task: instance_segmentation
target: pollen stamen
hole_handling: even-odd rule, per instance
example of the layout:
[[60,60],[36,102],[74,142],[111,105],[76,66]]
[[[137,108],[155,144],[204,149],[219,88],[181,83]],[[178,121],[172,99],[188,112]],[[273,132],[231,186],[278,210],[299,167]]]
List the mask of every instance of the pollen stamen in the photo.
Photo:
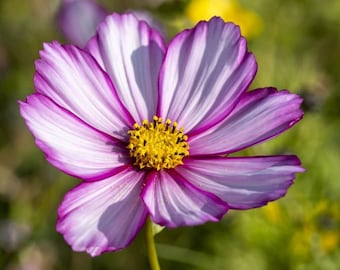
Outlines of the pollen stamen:
[[133,127],[135,129],[127,131],[130,136],[129,146],[127,146],[130,152],[130,156],[134,161],[133,165],[137,166],[141,169],[155,169],[157,170],[174,168],[178,165],[183,164],[183,158],[189,155],[189,146],[187,142],[188,137],[184,133],[184,128],[177,129],[178,124],[167,118],[164,124],[161,118],[154,116],[151,122],[144,120],[141,125],[135,123]]

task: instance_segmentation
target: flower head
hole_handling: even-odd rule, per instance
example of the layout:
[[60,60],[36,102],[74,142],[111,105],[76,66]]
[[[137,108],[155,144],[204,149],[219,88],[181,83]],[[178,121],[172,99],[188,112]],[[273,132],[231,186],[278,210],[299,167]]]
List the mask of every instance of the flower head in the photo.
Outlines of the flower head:
[[284,195],[295,178],[295,173],[303,171],[298,157],[289,155],[285,156],[229,157],[229,154],[274,137],[292,126],[302,118],[303,113],[300,109],[301,98],[285,90],[279,91],[274,88],[264,88],[246,92],[255,75],[257,67],[254,56],[247,51],[246,41],[240,34],[239,28],[216,17],[199,23],[192,29],[181,32],[166,45],[160,33],[131,14],[114,14],[107,17],[84,49],[69,45],[61,45],[57,42],[46,43],[37,61],[34,80],[36,92],[20,103],[20,111],[40,148],[50,163],[67,174],[79,178],[84,181],[66,194],[58,210],[57,231],[61,233],[75,251],[86,251],[93,256],[124,248],[133,240],[149,215],[155,224],[170,227],[198,225],[210,221],[218,221],[230,209],[247,209],[261,206]]

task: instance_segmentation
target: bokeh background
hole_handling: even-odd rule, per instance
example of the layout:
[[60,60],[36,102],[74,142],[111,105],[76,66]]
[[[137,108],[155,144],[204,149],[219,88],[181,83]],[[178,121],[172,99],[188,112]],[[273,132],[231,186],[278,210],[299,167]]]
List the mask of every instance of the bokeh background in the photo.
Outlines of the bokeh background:
[[[298,176],[295,183],[284,198],[261,208],[248,211],[231,211],[218,223],[210,223],[195,227],[164,230],[156,236],[157,245],[162,269],[194,269],[267,270],[271,269],[324,270],[340,269],[340,49],[340,0],[321,1],[317,0],[231,0],[167,0],[123,0],[96,1],[109,12],[122,12],[133,9],[147,11],[156,18],[170,39],[176,32],[194,25],[197,20],[217,15],[240,24],[243,34],[249,38],[249,50],[255,54],[259,65],[257,76],[251,88],[274,85],[280,89],[287,89],[304,96],[305,118],[289,131],[271,141],[257,146],[242,153],[252,155],[292,153],[299,155],[307,172]],[[0,270],[35,270],[148,269],[143,232],[139,234],[136,240],[125,250],[91,259],[86,253],[74,253],[55,230],[57,207],[66,191],[79,182],[75,179],[61,173],[48,164],[34,142],[18,112],[17,100],[22,100],[33,91],[34,62],[44,41],[58,40],[64,43],[69,43],[55,20],[62,2],[57,0],[0,0],[0,224]]]

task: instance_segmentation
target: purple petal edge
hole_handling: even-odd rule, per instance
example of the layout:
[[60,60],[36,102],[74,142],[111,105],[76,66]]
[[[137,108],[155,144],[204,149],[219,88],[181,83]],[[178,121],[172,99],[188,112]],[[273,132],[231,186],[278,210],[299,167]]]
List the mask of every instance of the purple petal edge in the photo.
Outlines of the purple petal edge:
[[[46,160],[50,162],[54,166],[64,173],[76,178],[81,179],[85,181],[96,181],[101,180],[108,177],[120,172],[126,168],[126,166],[122,166],[108,170],[107,170],[102,173],[83,178],[69,170],[64,168],[65,167],[62,162],[57,160],[52,156],[55,156],[54,151],[42,141],[37,138],[33,136],[36,144],[40,150],[41,149],[45,156]],[[114,142],[120,142],[116,139],[99,130],[98,130],[91,126],[75,115],[69,111],[62,107],[61,107],[48,97],[42,94],[36,93],[26,97],[25,101],[18,101],[21,116],[23,117],[30,132],[34,135],[35,132],[28,123],[24,115],[23,111],[25,106],[32,106],[29,101],[32,99],[38,98],[38,99],[42,98],[46,99],[54,104],[59,109],[64,112],[72,118],[88,128],[98,133],[102,136],[107,138],[108,142],[110,141]]]

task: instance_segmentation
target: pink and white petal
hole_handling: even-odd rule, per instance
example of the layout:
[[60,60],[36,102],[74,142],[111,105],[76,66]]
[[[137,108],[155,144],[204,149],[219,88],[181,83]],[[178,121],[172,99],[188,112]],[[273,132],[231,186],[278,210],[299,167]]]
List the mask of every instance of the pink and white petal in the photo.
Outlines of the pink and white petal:
[[247,52],[246,40],[240,36],[239,27],[231,23],[226,23],[221,19],[216,17],[207,22],[201,22],[193,29],[184,31],[178,35],[170,42],[160,74],[160,101],[157,113],[164,118],[169,118],[184,127],[186,132],[190,134],[199,132],[208,128],[226,117],[234,107],[242,94],[248,87],[255,75],[257,66],[254,56]]
[[95,34],[97,26],[108,14],[106,10],[95,2],[91,0],[63,0],[59,9],[57,18],[60,29],[71,43],[81,47],[84,47],[89,39]]
[[246,209],[260,207],[270,201],[276,200],[285,195],[289,187],[293,182],[296,173],[305,171],[300,165],[300,160],[295,156],[288,156],[247,157],[231,158],[216,157],[214,158],[186,158],[185,165],[176,167],[175,171],[193,185],[201,189],[214,194],[227,203],[233,209]]
[[99,45],[97,41],[97,36],[95,35],[94,37],[90,39],[86,45],[85,50],[86,50],[95,58],[97,62],[100,66],[101,68],[105,69],[105,66],[103,60],[101,56],[100,48],[98,47]]
[[133,120],[120,101],[109,77],[101,68],[94,58],[87,52],[72,46],[63,46],[56,42],[48,44],[44,44],[44,49],[40,53],[41,59],[36,61],[36,72],[34,81],[37,92],[45,95],[49,97],[62,107],[68,110],[90,125],[102,131],[119,139],[126,139],[127,135],[127,130],[134,124]]
[[57,231],[63,235],[67,243],[71,246],[74,251],[85,251],[92,256],[97,256],[105,252],[119,250],[129,245],[143,225],[147,215],[147,211],[140,197],[140,193],[143,183],[144,177],[144,173],[135,171],[131,168],[128,169],[107,179],[100,181],[80,184],[72,190],[66,194],[58,210]]
[[128,12],[131,12],[137,19],[141,21],[145,21],[151,28],[155,29],[164,37],[166,37],[166,33],[164,28],[160,21],[159,21],[149,12],[145,10],[141,10],[128,10]]
[[123,169],[129,162],[129,156],[123,144],[119,141],[109,136],[94,129],[72,114],[56,104],[47,97],[40,94],[34,94],[27,97],[26,102],[19,102],[21,115],[25,120],[28,127],[32,133],[38,146],[45,154],[48,161],[57,168],[68,174],[85,180],[92,181],[100,180],[112,175]]
[[210,221],[216,222],[228,211],[228,205],[212,194],[201,190],[198,188],[192,185],[179,175],[178,174],[165,171],[160,171],[150,174],[142,193],[142,198],[147,207],[153,222],[163,226],[172,227],[198,225]]
[[241,100],[230,115],[223,121],[211,128],[199,134],[193,136],[189,138],[190,152],[191,155],[200,155],[223,154],[232,153],[269,139],[283,132],[291,127],[303,117],[303,112],[300,107],[302,100],[298,95],[291,94],[287,91],[278,91],[273,88],[266,88],[252,91],[244,94]]
[[87,46],[87,50],[92,54],[103,67],[110,76],[115,86],[119,96],[125,106],[131,114],[136,122],[140,123],[145,119],[151,120],[156,111],[158,96],[158,76],[164,53],[164,42],[160,34],[155,30],[149,27],[145,21],[140,21],[132,14],[112,14],[105,19],[98,27],[97,35],[91,40]]

